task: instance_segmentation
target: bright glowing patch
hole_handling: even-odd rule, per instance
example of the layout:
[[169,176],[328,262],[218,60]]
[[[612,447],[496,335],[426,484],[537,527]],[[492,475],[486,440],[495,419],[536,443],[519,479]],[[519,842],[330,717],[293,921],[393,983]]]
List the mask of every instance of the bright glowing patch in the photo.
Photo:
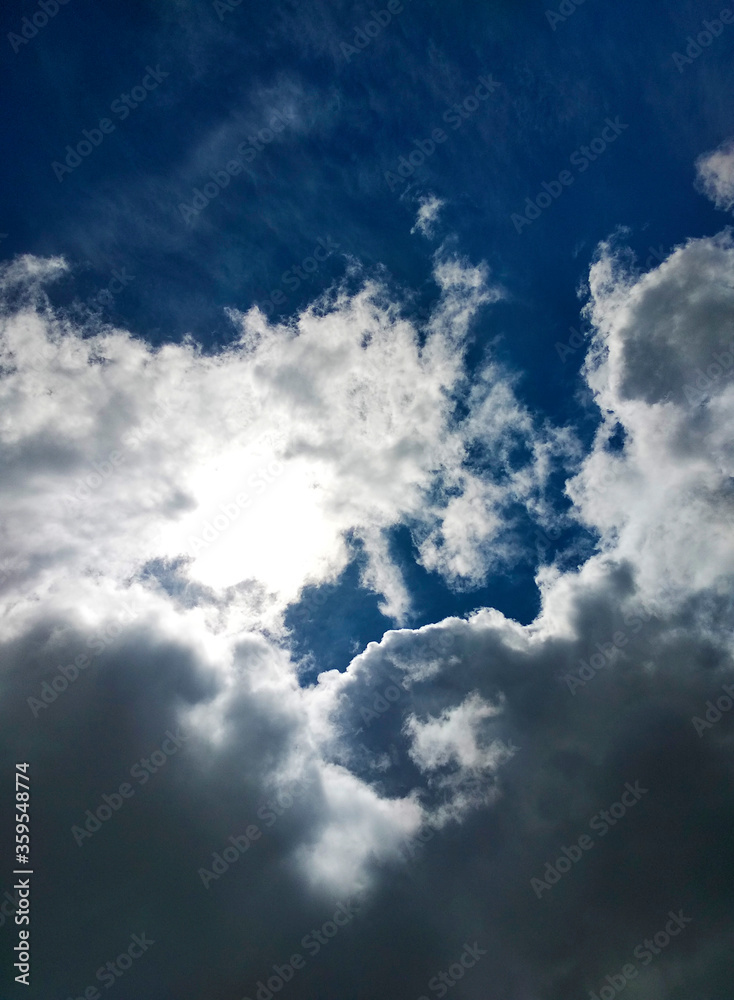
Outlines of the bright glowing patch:
[[184,553],[192,558],[188,576],[203,584],[219,590],[253,578],[283,601],[295,600],[304,582],[312,576],[321,580],[344,567],[347,557],[346,547],[334,533],[324,508],[322,482],[316,477],[313,463],[298,459],[282,461],[272,453],[266,454],[230,454],[204,466],[192,479],[189,489],[196,501],[196,508],[164,533],[163,544],[169,557]]

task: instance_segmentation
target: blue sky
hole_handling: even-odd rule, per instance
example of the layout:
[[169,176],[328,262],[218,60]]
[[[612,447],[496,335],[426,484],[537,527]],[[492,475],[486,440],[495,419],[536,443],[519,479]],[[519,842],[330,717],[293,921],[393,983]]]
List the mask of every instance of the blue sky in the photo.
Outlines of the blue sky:
[[[285,3],[259,14],[243,4],[220,17],[210,4],[136,4],[119,11],[70,3],[15,54],[8,43],[3,92],[13,157],[5,160],[4,252],[73,253],[89,282],[103,288],[115,267],[144,272],[115,303],[115,315],[159,340],[191,333],[207,345],[232,336],[221,309],[247,306],[279,286],[282,273],[329,235],[340,243],[340,255],[287,299],[291,313],[344,271],[343,254],[355,256],[367,269],[385,265],[394,281],[431,296],[427,248],[411,232],[414,203],[388,187],[383,175],[437,126],[450,106],[472,94],[481,74],[491,74],[502,86],[443,143],[411,180],[411,193],[431,192],[448,202],[442,221],[472,259],[484,258],[517,299],[502,321],[508,355],[528,373],[528,389],[547,402],[537,371],[548,370],[538,353],[579,320],[574,293],[597,243],[621,224],[631,227],[630,244],[645,260],[649,247],[670,247],[715,226],[711,205],[691,195],[692,161],[731,132],[731,107],[719,98],[730,80],[731,42],[726,32],[681,74],[671,58],[709,12],[694,4],[609,6],[588,1],[553,31],[540,4],[407,4],[364,50],[346,60],[340,49],[369,18],[369,7],[332,4],[317,10]],[[293,121],[207,209],[196,225],[184,225],[177,207],[229,159],[240,142],[279,108],[290,109]],[[600,134],[608,115],[629,127],[552,208],[518,236],[509,219],[566,167],[573,152]],[[110,114],[116,130],[71,174],[58,182],[50,164]],[[124,121],[109,110],[112,102],[141,82],[150,64],[168,76]],[[19,28],[25,6],[4,12],[5,33]],[[571,374],[552,369],[555,389]]]
[[[144,929],[156,942],[114,980],[118,996],[237,998],[445,995],[520,1000],[607,996],[631,954],[628,996],[730,1000],[731,743],[726,692],[731,683],[734,372],[731,213],[734,208],[734,9],[720,4],[398,0],[378,6],[333,0],[161,0],[102,6],[85,0],[18,0],[1,11],[0,97],[6,154],[0,162],[0,562],[0,723],[10,737],[2,761],[28,760],[38,788],[32,997],[80,997],[112,956]],[[650,789],[603,842],[561,854],[636,781]],[[105,820],[97,811],[141,758],[160,761],[147,782]],[[307,935],[353,905],[334,942],[313,952]],[[649,966],[634,947],[657,932],[672,941]],[[693,921],[680,937],[661,930],[681,908]],[[15,944],[16,927],[0,904],[2,948]],[[297,952],[306,964],[268,986]],[[160,860],[140,862],[141,842]]]

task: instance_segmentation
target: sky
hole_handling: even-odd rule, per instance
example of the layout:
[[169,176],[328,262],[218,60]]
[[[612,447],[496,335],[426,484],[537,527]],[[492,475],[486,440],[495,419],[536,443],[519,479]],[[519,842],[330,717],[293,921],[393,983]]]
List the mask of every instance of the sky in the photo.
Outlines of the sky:
[[332,0],[134,0],[112,8],[83,0],[14,0],[0,12],[0,106],[6,142],[0,172],[0,718],[3,821],[0,831],[0,991],[3,998],[150,1000],[575,1000],[731,1000],[734,881],[734,588],[734,6],[704,3],[391,0],[373,5]]

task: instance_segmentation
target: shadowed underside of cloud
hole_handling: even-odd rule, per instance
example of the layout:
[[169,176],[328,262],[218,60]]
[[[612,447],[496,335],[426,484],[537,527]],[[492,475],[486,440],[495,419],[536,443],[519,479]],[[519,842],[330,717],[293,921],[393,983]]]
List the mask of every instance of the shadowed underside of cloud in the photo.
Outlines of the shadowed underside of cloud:
[[[726,995],[732,922],[732,723],[722,700],[732,681],[734,346],[731,240],[727,235],[689,242],[647,275],[633,274],[613,246],[602,246],[590,274],[587,312],[595,333],[584,373],[601,416],[591,452],[580,457],[572,431],[543,424],[519,402],[511,377],[489,358],[481,372],[468,372],[463,358],[475,311],[499,298],[483,268],[440,256],[434,269],[440,295],[428,324],[418,329],[383,287],[368,281],[355,295],[338,288],[287,325],[272,327],[258,311],[231,314],[239,335],[231,349],[208,356],[191,343],[153,350],[121,329],[81,333],[49,310],[42,289],[64,263],[23,259],[4,272],[1,442],[5,553],[1,723],[10,745],[33,761],[37,857],[46,883],[34,930],[46,994],[80,995],[102,965],[144,928],[156,942],[135,973],[135,991],[155,998],[248,996],[296,952],[306,960],[282,995],[417,996],[473,942],[486,952],[461,981],[464,997],[529,1000],[589,995],[631,961],[638,970],[628,996]],[[333,581],[350,559],[348,537],[360,537],[368,558],[363,579],[399,626],[411,599],[384,539],[398,523],[412,528],[422,563],[455,587],[475,585],[514,554],[511,509],[519,502],[537,519],[554,517],[544,491],[549,474],[576,460],[567,488],[576,518],[599,535],[598,553],[571,573],[549,565],[537,571],[543,610],[525,627],[490,609],[412,629],[397,627],[357,656],[345,672],[328,671],[309,687],[300,687],[282,616],[304,586]],[[127,780],[135,794],[80,844],[71,831]],[[634,950],[681,910],[692,923],[647,962]],[[179,729],[182,745],[143,782],[131,770]],[[314,951],[313,936],[345,901],[357,914]],[[212,858],[243,834],[250,842],[224,870]],[[624,447],[609,447],[621,427]]]

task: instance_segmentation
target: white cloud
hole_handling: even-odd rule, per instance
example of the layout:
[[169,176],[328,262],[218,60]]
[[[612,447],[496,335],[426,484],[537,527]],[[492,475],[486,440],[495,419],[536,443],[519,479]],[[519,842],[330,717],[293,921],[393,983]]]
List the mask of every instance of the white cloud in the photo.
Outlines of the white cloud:
[[445,202],[433,195],[422,198],[417,215],[416,222],[410,233],[420,232],[424,236],[429,238],[434,235],[439,213],[444,206]]
[[[154,559],[166,560],[220,612],[224,601],[236,626],[276,625],[285,605],[297,599],[302,586],[334,580],[350,558],[346,535],[361,538],[368,559],[363,581],[383,595],[385,610],[400,621],[410,608],[408,594],[387,549],[386,532],[399,523],[411,523],[433,540],[441,535],[447,554],[438,557],[435,540],[423,547],[427,562],[451,578],[462,574],[477,582],[494,562],[492,550],[474,546],[501,533],[504,507],[516,497],[517,476],[503,484],[501,436],[534,441],[533,423],[506,387],[497,398],[505,413],[485,418],[500,371],[486,372],[482,398],[475,398],[468,420],[455,421],[452,396],[464,381],[463,345],[468,326],[480,305],[498,298],[484,270],[444,259],[436,268],[442,294],[421,344],[421,335],[373,283],[351,298],[341,291],[302,314],[291,326],[271,326],[257,310],[231,316],[239,328],[239,341],[221,355],[205,356],[191,341],[154,350],[122,330],[104,329],[84,337],[61,319],[28,305],[8,318],[2,340],[2,359],[9,372],[0,385],[4,415],[0,430],[11,477],[4,487],[10,553],[26,570],[14,580],[21,593],[49,591],[61,565],[72,578],[100,572],[121,584]],[[480,433],[497,456],[497,470],[469,471],[465,466],[467,444]],[[541,488],[547,469],[526,467],[524,497]],[[463,525],[455,508],[462,503],[476,508],[475,522]]]
[[421,770],[430,772],[452,763],[468,769],[482,769],[486,766],[494,767],[498,758],[496,743],[492,745],[490,754],[477,739],[484,720],[493,718],[501,712],[501,708],[484,702],[475,691],[455,708],[445,710],[440,717],[420,721],[413,714],[406,720],[406,730],[412,741],[410,755]]
[[696,161],[697,179],[697,184],[704,194],[713,201],[717,208],[728,211],[734,209],[734,141],[730,140],[714,151],[703,155]]
[[[734,545],[727,518],[734,514],[732,427],[734,423],[734,288],[731,283],[734,251],[730,237],[726,235],[696,240],[675,251],[658,269],[638,277],[626,272],[610,247],[605,245],[591,271],[588,316],[597,330],[585,372],[603,418],[592,452],[567,488],[581,520],[600,531],[603,550],[636,566],[645,589],[652,593],[663,584],[684,593],[712,587],[734,570]],[[609,450],[608,441],[619,425],[627,436],[622,451]]]
[[400,843],[419,829],[423,816],[422,810],[413,797],[390,799],[381,796],[373,789],[343,767],[326,764],[321,772],[326,820],[312,842],[299,848],[293,858],[313,884],[327,888],[336,894],[360,892],[370,887],[366,872],[366,862],[396,858]]

